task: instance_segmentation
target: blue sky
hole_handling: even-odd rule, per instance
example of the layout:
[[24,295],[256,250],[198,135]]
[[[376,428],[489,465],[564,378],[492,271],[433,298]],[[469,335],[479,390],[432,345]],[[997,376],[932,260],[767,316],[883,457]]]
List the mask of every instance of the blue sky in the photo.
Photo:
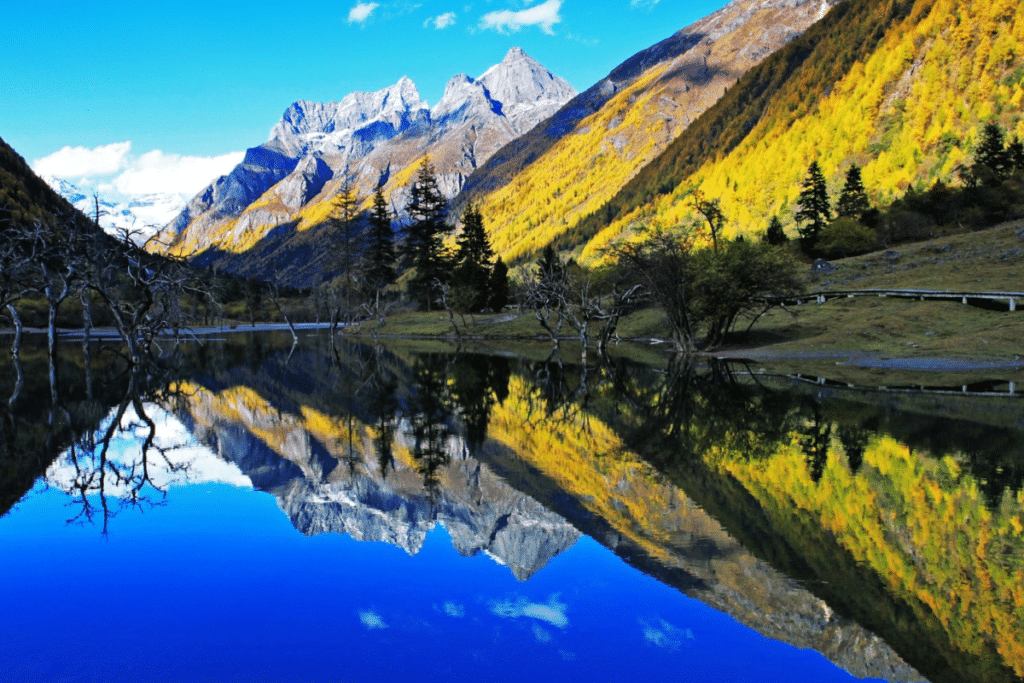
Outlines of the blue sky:
[[377,91],[408,75],[431,106],[437,102],[449,77],[463,72],[475,77],[500,60],[510,47],[518,46],[581,91],[594,84],[622,61],[725,4],[725,0],[350,0],[339,4],[178,0],[172,3],[104,2],[13,3],[4,10],[5,28],[0,50],[0,136],[31,163],[74,181],[134,172],[123,188],[148,189],[161,182],[203,185],[235,162],[245,148],[261,144],[290,102],[300,99],[331,102],[355,90]]

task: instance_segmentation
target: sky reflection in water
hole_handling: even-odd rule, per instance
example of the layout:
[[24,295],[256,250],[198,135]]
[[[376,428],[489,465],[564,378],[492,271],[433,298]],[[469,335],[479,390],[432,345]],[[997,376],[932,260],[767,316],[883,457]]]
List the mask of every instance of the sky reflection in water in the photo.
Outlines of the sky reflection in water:
[[371,681],[401,677],[411,680],[642,680],[652,675],[694,681],[764,681],[782,673],[788,681],[849,680],[849,676],[816,653],[768,640],[731,619],[628,566],[608,550],[585,536],[524,583],[516,580],[509,569],[483,554],[467,558],[457,554],[445,529],[437,526],[415,557],[386,543],[360,542],[336,533],[305,537],[295,530],[269,494],[223,483],[211,482],[172,487],[165,506],[121,511],[104,539],[95,526],[64,523],[73,511],[65,494],[37,486],[0,524],[5,619],[0,630],[0,681],[115,680],[180,681]]

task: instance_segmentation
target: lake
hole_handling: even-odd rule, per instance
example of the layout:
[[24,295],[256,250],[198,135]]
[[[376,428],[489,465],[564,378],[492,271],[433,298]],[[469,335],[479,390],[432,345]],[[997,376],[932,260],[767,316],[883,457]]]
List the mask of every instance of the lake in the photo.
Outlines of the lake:
[[510,681],[526,680],[847,681],[1015,681],[1024,678],[1024,416],[1021,392],[995,376],[967,387],[860,387],[737,364],[690,362],[644,349],[603,357],[544,346],[459,350],[439,342],[329,343],[325,332],[309,331],[293,349],[289,335],[236,333],[167,349],[163,362],[131,371],[112,348],[63,344],[52,383],[42,344],[27,343],[20,362],[0,360],[0,570],[4,617],[0,623],[0,681]]

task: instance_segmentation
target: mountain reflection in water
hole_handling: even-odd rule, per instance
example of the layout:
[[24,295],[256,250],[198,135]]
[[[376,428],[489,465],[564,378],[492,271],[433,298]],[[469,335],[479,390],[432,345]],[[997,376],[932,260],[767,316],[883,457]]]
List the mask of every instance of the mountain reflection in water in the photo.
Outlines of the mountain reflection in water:
[[[1018,398],[929,398],[926,410],[902,395],[900,403],[833,387],[815,387],[674,360],[656,367],[619,358],[592,359],[586,367],[543,352],[520,357],[345,345],[336,352],[315,336],[292,351],[272,336],[236,335],[223,342],[188,347],[164,367],[128,370],[111,361],[84,372],[69,348],[60,371],[60,395],[29,381],[16,390],[14,371],[1,378],[0,390],[16,399],[3,412],[4,511],[31,488],[36,477],[73,500],[64,517],[95,524],[106,534],[122,509],[174,503],[168,487],[187,481],[245,482],[272,495],[295,529],[305,535],[344,534],[359,541],[383,541],[416,555],[439,525],[461,556],[487,555],[530,586],[555,559],[589,536],[635,568],[774,640],[817,651],[854,676],[898,680],[1018,680],[1024,673],[1024,495],[1021,490],[1024,455]],[[490,614],[531,620],[538,643],[569,625],[564,599],[552,594],[492,601]],[[638,622],[648,644],[681,646],[694,633],[653,616]],[[389,633],[385,616],[368,607],[358,617],[368,633]],[[439,614],[465,616],[466,602],[435,604]],[[765,670],[765,676],[796,680],[794,671]],[[48,377],[37,367],[21,370],[24,378]]]

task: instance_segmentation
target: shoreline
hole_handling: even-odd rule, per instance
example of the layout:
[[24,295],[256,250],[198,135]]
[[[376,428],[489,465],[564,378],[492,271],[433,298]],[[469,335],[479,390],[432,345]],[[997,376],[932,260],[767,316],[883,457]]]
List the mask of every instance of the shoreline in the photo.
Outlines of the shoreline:
[[[1016,355],[1008,359],[977,358],[970,355],[946,355],[929,357],[905,356],[858,350],[823,350],[774,349],[769,345],[731,348],[697,352],[698,357],[723,361],[760,363],[831,362],[838,367],[865,369],[925,372],[981,372],[995,370],[1008,370],[1024,372],[1024,356]],[[181,328],[180,335],[183,339],[207,337],[225,334],[260,332],[290,332],[288,323],[261,323]],[[502,335],[466,335],[461,341],[468,344],[501,341],[512,341],[528,343],[551,342],[544,336]],[[438,342],[457,342],[453,335],[437,334],[393,333],[376,335],[376,339],[420,340]],[[620,342],[668,350],[669,342],[663,339],[648,337],[622,338]],[[89,335],[97,341],[120,340],[120,335],[115,328],[99,327],[92,330]],[[304,322],[291,325],[296,331],[329,330],[333,325],[329,322]],[[82,329],[58,328],[58,338],[62,340],[81,340],[84,336]],[[23,335],[47,335],[46,328],[24,328]],[[350,338],[371,338],[369,333],[357,331],[346,336]],[[0,327],[0,337],[13,337],[14,329]],[[560,342],[571,344],[579,341],[575,337],[566,337]],[[165,340],[173,337],[172,333],[157,337]]]

